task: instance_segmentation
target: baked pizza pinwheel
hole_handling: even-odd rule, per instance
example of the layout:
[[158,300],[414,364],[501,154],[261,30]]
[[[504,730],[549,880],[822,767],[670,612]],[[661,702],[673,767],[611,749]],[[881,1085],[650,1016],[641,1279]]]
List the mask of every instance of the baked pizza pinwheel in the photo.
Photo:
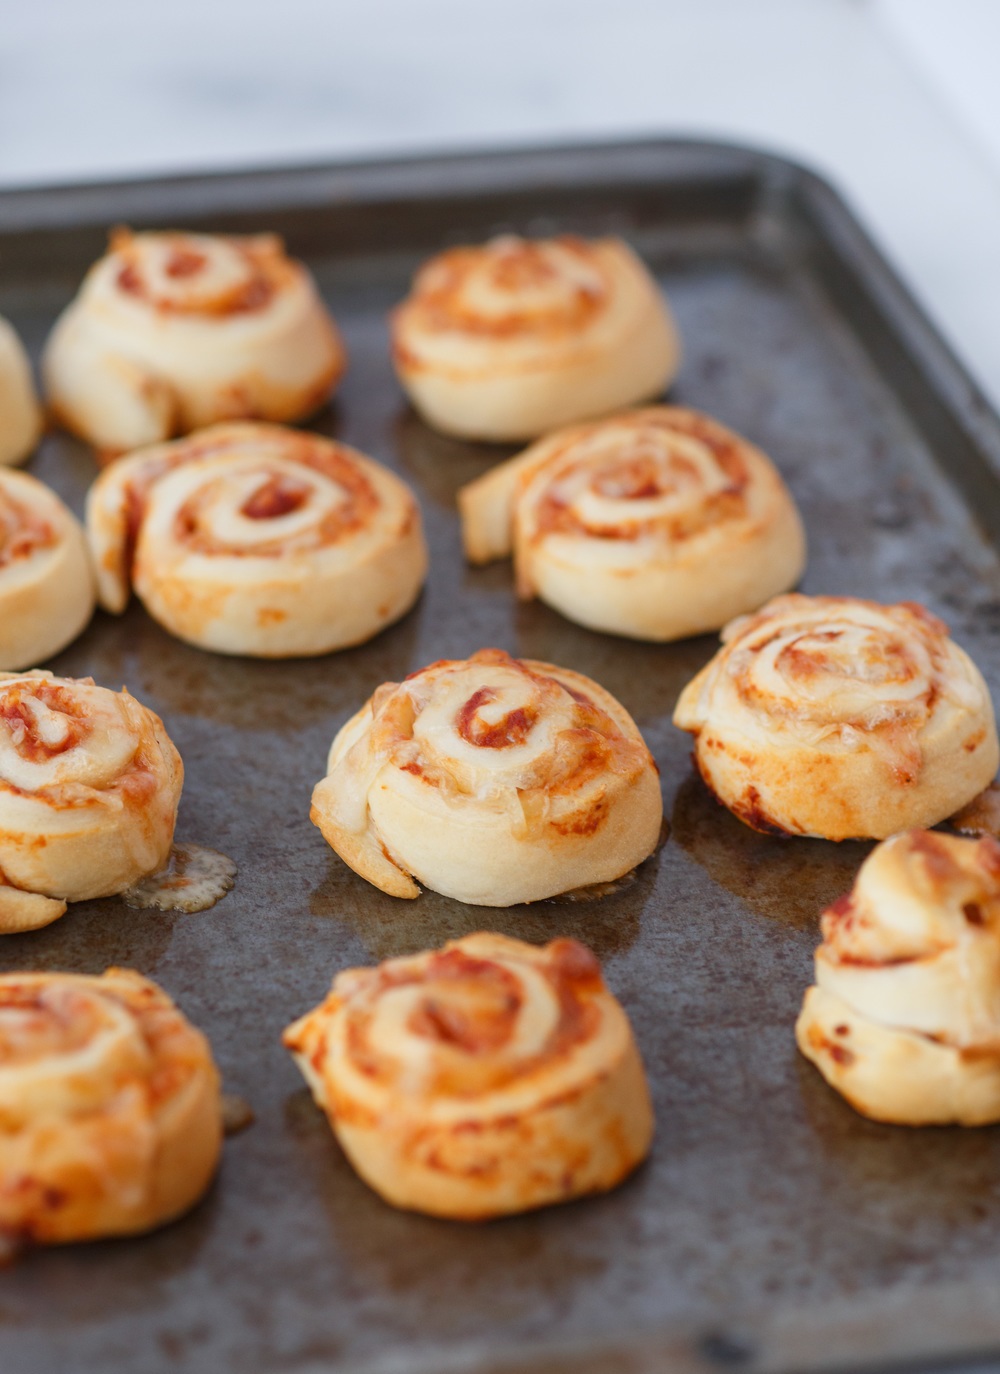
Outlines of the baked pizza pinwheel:
[[361,876],[394,897],[416,898],[420,884],[469,904],[505,906],[541,900],[580,887],[611,881],[632,870],[655,850],[663,820],[658,770],[632,718],[608,692],[580,673],[487,648],[467,660],[439,661],[398,683],[385,683],[334,738],[326,775],[314,788],[311,817],[333,849]]
[[147,1231],[179,1217],[201,1198],[216,1171],[222,1139],[219,1079],[208,1044],[157,985],[132,971],[111,968],[101,977],[52,972],[0,974],[0,1234],[15,1243],[65,1243]]
[[792,595],[775,598],[757,614],[734,621],[722,632],[723,647],[680,695],[673,722],[695,736],[695,761],[708,786],[731,811],[756,830],[829,838],[884,838],[907,828],[937,825],[979,793],[993,778],[1000,760],[992,703],[985,682],[967,654],[950,639],[947,627],[916,602],[885,605],[853,598]]
[[430,260],[417,274],[410,294],[392,316],[393,355],[398,377],[417,410],[435,428],[460,437],[498,441],[532,439],[556,427],[600,415],[656,396],[674,378],[679,362],[679,343],[672,317],[655,281],[633,251],[620,238],[586,241],[570,236],[533,241],[506,235],[479,246],[453,248]]
[[0,934],[43,927],[64,914],[67,903],[119,893],[167,863],[183,780],[182,762],[158,717],[124,690],[120,694],[94,684],[92,679],[65,679],[38,671],[20,675],[0,673]]
[[277,236],[224,237],[178,232],[133,233],[119,229],[112,234],[109,252],[90,269],[78,294],[58,320],[43,353],[42,368],[50,408],[63,425],[101,450],[113,455],[223,420],[246,418],[288,422],[306,417],[325,402],[345,367],[345,353],[337,331],[305,266],[287,256]]
[[258,423],[219,425],[172,443],[137,451],[103,470],[88,496],[87,521],[102,606],[115,613],[125,610],[132,585],[151,615],[177,637],[215,652],[273,657],[316,655],[365,641],[402,616],[415,602],[425,577],[427,557],[419,508],[410,489],[388,469],[350,448],[308,433]]
[[18,464],[26,459],[38,442],[42,426],[42,415],[35,393],[29,360],[15,330],[7,320],[0,316],[0,465]]
[[990,837],[974,840],[915,829],[885,841],[864,861],[851,894],[834,904],[822,917],[823,942],[815,956],[816,984],[808,990],[796,1029],[797,1044],[832,1086],[860,1112],[877,1120],[904,1125],[949,1124],[977,1125],[1000,1121],[1000,844]]
[[750,443],[699,412],[673,407],[656,407],[627,412],[596,423],[558,431],[459,491],[466,555],[476,564],[513,554],[518,591],[523,599],[537,596],[571,619],[596,630],[662,642],[717,629],[735,616],[753,609],[797,582],[805,562],[804,530],[792,497],[771,461]]
[[558,939],[541,948],[485,932],[452,942],[442,949],[339,973],[326,1001],[286,1030],[284,1038],[353,1167],[385,1200],[399,1207],[469,1222],[514,1213],[610,1189],[622,1181],[647,1156],[653,1133],[653,1116],[642,1064],[626,1014],[605,986],[596,957],[574,940]]
[[53,491],[27,474],[0,468],[0,670],[19,670],[45,661],[75,639],[90,621],[96,603],[94,581],[84,532],[78,521]]

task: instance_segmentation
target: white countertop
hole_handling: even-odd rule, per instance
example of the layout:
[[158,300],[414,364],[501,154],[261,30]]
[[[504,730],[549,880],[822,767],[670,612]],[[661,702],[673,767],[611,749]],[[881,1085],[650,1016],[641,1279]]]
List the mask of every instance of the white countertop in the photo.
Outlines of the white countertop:
[[[1000,5],[994,0],[613,0],[508,0],[494,7],[467,0],[175,0],[167,7],[125,0],[39,0],[35,5],[7,6],[0,34],[0,187],[416,151],[643,134],[708,135],[757,144],[806,160],[840,185],[993,400],[1000,408],[1000,118],[991,63],[1000,43]],[[977,61],[990,80],[976,81]]]

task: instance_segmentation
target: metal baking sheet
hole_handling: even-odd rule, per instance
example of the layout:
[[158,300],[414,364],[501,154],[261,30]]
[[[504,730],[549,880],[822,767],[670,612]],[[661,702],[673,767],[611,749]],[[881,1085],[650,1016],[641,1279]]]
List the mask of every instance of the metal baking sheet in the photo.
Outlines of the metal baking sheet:
[[[0,1368],[4,1374],[445,1374],[449,1371],[795,1370],[946,1361],[1000,1351],[1000,1130],[898,1130],[863,1121],[797,1056],[791,1028],[810,973],[819,910],[849,886],[866,847],[758,837],[717,807],[691,773],[688,739],[669,724],[678,690],[715,650],[712,637],[658,648],[588,633],[539,604],[517,605],[507,564],[471,571],[462,562],[454,491],[509,451],[436,436],[409,411],[390,370],[385,317],[426,253],[501,230],[624,234],[654,267],[678,314],[687,354],[672,398],[713,413],[773,454],[802,507],[812,543],[804,590],[920,600],[946,619],[1000,696],[1000,429],[994,416],[835,193],[809,173],[767,155],[717,145],[663,142],[18,193],[0,196],[0,304],[35,351],[113,224],[278,230],[309,261],[346,335],[352,366],[335,403],[314,425],[391,464],[418,490],[434,554],[430,581],[415,611],[369,646],[316,661],[270,663],[217,658],[168,638],[136,604],[122,620],[101,615],[53,669],[129,688],[163,715],[187,765],[178,836],[221,848],[240,864],[236,891],[203,916],[133,912],[114,899],[77,905],[52,928],[0,943],[3,969],[134,967],[160,981],[210,1037],[229,1089],[250,1099],[257,1124],[228,1143],[218,1185],[190,1217],[150,1237],[32,1253],[0,1275]],[[319,1000],[336,968],[424,948],[485,926],[539,942],[560,932],[590,943],[631,1016],[649,1072],[659,1125],[651,1161],[610,1196],[472,1228],[390,1210],[353,1175],[278,1040],[283,1025]],[[427,892],[411,904],[384,896],[344,868],[308,821],[309,798],[335,730],[379,682],[489,644],[567,665],[597,678],[633,712],[660,764],[671,838],[630,887],[602,901],[505,910],[469,908]],[[95,468],[84,446],[52,433],[30,467],[79,509]]]

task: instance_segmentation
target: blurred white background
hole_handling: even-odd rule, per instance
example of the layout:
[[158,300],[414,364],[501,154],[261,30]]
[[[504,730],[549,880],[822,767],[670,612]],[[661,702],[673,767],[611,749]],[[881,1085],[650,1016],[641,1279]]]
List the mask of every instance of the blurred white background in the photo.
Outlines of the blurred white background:
[[1000,0],[575,0],[507,0],[501,5],[464,0],[140,0],[6,0],[0,15],[0,187],[357,157],[424,150],[664,134],[709,135],[757,144],[806,160],[833,178],[851,199],[998,406],[1000,399],[1000,90],[993,67],[1000,48]]

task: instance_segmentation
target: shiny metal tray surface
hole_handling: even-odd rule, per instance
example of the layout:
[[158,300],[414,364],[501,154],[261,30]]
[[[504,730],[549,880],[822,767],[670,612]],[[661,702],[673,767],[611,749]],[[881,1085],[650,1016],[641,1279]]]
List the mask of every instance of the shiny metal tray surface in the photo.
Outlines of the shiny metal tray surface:
[[[278,230],[311,265],[345,333],[352,365],[334,406],[314,423],[396,468],[419,492],[434,556],[429,584],[415,611],[369,646],[320,660],[272,663],[215,658],[169,638],[135,605],[122,620],[102,615],[52,668],[130,689],[162,715],[187,764],[178,836],[220,848],[240,864],[236,890],[203,916],[131,911],[115,899],[78,905],[50,929],[0,943],[0,967],[97,971],[114,962],[157,978],[210,1037],[229,1089],[250,1099],[257,1124],[228,1142],[218,1185],[190,1217],[150,1237],[32,1253],[0,1274],[0,1369],[5,1374],[413,1374],[833,1368],[957,1360],[1000,1350],[1000,1130],[896,1130],[861,1120],[797,1054],[791,1028],[810,973],[819,910],[849,886],[866,847],[758,837],[718,807],[691,773],[688,739],[669,723],[678,690],[715,650],[711,637],[659,648],[588,633],[538,604],[516,604],[508,564],[470,571],[462,561],[454,491],[511,450],[455,442],[430,432],[407,407],[390,370],[385,315],[429,251],[503,229],[625,234],[654,268],[676,308],[687,352],[672,398],[713,412],[773,455],[802,506],[812,545],[804,590],[921,600],[945,619],[1000,695],[1000,426],[834,191],[809,173],[765,154],[708,144],[662,142],[14,193],[0,195],[0,304],[35,352],[113,224]],[[485,926],[534,940],[571,934],[594,947],[636,1028],[654,1094],[659,1131],[650,1162],[615,1194],[472,1228],[392,1211],[354,1176],[278,1040],[283,1026],[321,998],[335,969],[429,946]],[[574,667],[600,680],[633,712],[660,764],[671,839],[628,888],[599,902],[474,910],[427,892],[411,904],[386,897],[346,870],[308,821],[309,799],[334,732],[379,682],[489,644]],[[30,467],[79,509],[95,468],[84,446],[52,433]]]

